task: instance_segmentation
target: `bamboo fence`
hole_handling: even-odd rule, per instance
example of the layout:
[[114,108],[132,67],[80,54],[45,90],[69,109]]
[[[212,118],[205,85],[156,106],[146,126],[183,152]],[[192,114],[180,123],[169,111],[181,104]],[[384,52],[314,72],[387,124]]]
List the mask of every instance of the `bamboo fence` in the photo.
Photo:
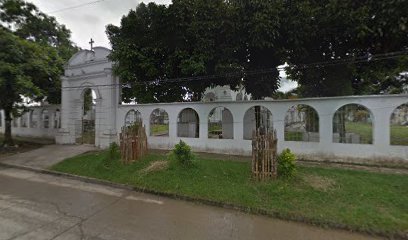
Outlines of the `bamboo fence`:
[[122,162],[126,164],[139,160],[143,156],[148,152],[147,138],[145,128],[141,123],[135,123],[134,125],[122,127],[120,135],[120,149]]
[[276,131],[270,132],[263,134],[260,133],[260,131],[255,130],[253,131],[252,146],[252,174],[254,178],[260,180],[264,180],[274,178],[277,176],[277,168],[276,164],[277,160],[277,144]]

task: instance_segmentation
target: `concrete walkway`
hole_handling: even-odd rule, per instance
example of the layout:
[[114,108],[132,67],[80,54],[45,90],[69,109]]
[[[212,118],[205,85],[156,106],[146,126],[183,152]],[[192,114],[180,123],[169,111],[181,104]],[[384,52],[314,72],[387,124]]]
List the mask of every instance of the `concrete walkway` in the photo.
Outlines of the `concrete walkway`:
[[175,239],[179,240],[188,239],[207,239],[215,240],[222,239],[293,240],[297,239],[308,240],[321,240],[332,239],[353,240],[378,239],[374,237],[340,230],[326,229],[300,223],[279,220],[271,218],[241,213],[237,211],[203,205],[120,189],[86,183],[76,180],[36,173],[29,171],[0,167],[0,239],[17,239],[21,240],[46,239],[66,240],[87,239],[103,240],[112,239]]
[[73,157],[80,154],[90,151],[96,150],[95,146],[87,145],[46,145],[42,147],[34,150],[33,150],[9,156],[0,159],[0,162],[9,164],[18,165],[37,168],[47,168],[67,158]]

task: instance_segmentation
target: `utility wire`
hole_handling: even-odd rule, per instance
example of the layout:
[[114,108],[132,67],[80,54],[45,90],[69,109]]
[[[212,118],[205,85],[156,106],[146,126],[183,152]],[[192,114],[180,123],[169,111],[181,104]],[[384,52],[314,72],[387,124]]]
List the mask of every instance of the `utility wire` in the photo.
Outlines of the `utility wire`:
[[[286,68],[290,68],[290,66],[286,67],[282,67],[265,69],[253,70],[249,71],[235,72],[224,74],[218,74],[202,76],[192,77],[173,78],[167,79],[161,79],[150,81],[140,82],[136,82],[124,84],[121,83],[117,84],[107,84],[95,85],[95,87],[100,87],[121,86],[126,88],[130,88],[137,85],[141,86],[156,85],[162,83],[175,83],[180,82],[203,81],[223,78],[222,83],[231,82],[235,80],[231,78],[258,75],[262,74],[273,73],[277,70],[285,70]],[[297,64],[293,67],[297,69],[321,68],[334,66],[355,63],[367,63],[386,60],[397,58],[404,56],[408,56],[408,51],[400,51],[396,52],[392,52],[374,55],[347,59],[342,59],[330,61],[319,62],[303,64]],[[62,87],[62,89],[83,88],[82,86],[71,86],[69,87]]]
[[88,5],[92,5],[98,3],[106,1],[104,0],[98,0],[90,2],[89,2],[73,6],[59,9],[48,12],[45,14],[52,14],[65,11],[69,10],[74,9],[80,8]]

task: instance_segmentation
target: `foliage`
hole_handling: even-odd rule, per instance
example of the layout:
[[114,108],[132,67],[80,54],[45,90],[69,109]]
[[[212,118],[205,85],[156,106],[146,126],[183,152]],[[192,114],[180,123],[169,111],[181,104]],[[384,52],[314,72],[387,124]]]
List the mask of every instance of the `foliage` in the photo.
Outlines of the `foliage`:
[[106,157],[103,159],[102,163],[103,167],[107,168],[111,168],[117,165],[118,165],[120,158],[120,154],[119,147],[117,143],[113,142],[114,143],[111,143],[106,153]]
[[292,178],[295,176],[296,172],[296,156],[289,150],[291,149],[286,149],[282,151],[282,152],[277,158],[277,169],[278,175],[279,177],[288,178]]
[[[277,4],[267,4],[262,1],[226,1],[220,0],[210,1],[200,0],[186,1],[176,0],[168,6],[158,5],[154,3],[142,4],[123,17],[119,27],[111,25],[107,26],[107,33],[112,45],[112,52],[110,58],[116,63],[115,71],[124,83],[130,86],[123,89],[123,101],[130,101],[135,97],[137,102],[150,102],[183,101],[188,95],[188,100],[199,100],[203,91],[208,87],[216,85],[229,85],[233,88],[243,85],[250,94],[256,99],[271,95],[277,90],[279,77],[275,66],[280,65],[279,50],[281,43],[278,28],[280,24],[278,12],[281,6]],[[159,80],[197,77],[207,75],[216,75],[212,78],[200,78],[174,83]],[[266,73],[249,73],[247,72],[267,68],[271,70]],[[231,73],[236,75],[227,75]]]
[[22,0],[0,0],[0,46],[1,50],[0,55],[0,89],[3,94],[0,97],[0,108],[5,110],[6,125],[5,138],[5,144],[9,145],[13,145],[11,134],[11,126],[10,121],[14,118],[19,117],[23,107],[23,96],[33,101],[41,101],[45,99],[51,103],[59,103],[61,96],[61,86],[60,77],[63,72],[63,67],[64,63],[77,49],[70,40],[70,31],[63,25],[58,24],[54,17],[51,17],[39,11],[35,5]]
[[88,111],[92,110],[93,105],[93,101],[92,90],[90,89],[86,89],[84,93],[84,104],[83,108],[84,112],[83,113],[84,115],[88,113]]
[[57,53],[56,57],[61,58],[58,65],[59,71],[58,75],[46,76],[42,76],[36,84],[47,93],[42,97],[46,97],[48,102],[55,103],[60,103],[61,97],[61,86],[60,77],[63,72],[63,65],[74,53],[78,51],[78,47],[76,47],[70,39],[71,33],[65,26],[58,23],[54,17],[49,16],[42,12],[33,4],[29,2],[21,0],[0,0],[0,20],[3,26],[8,29],[21,38],[34,42],[44,46],[49,46],[55,49]]
[[6,131],[5,132],[5,143],[8,145],[14,145],[11,136],[11,121],[12,117],[17,117],[22,110],[23,97],[27,97],[31,99],[42,99],[47,91],[41,88],[41,82],[48,76],[59,76],[61,72],[59,67],[62,62],[54,48],[46,46],[39,45],[29,41],[19,38],[9,31],[0,27],[0,93],[0,108],[4,109]]
[[[114,169],[98,168],[105,155],[101,153],[91,153],[68,159],[55,165],[52,169],[73,174],[92,177],[133,186],[139,188],[202,199],[238,205],[242,206],[248,209],[261,209],[265,212],[278,214],[282,218],[310,220],[315,223],[329,223],[346,226],[350,229],[381,232],[389,234],[408,230],[407,204],[408,200],[408,179],[406,175],[396,174],[388,174],[357,170],[347,170],[336,168],[305,167],[299,166],[295,178],[288,180],[279,178],[274,181],[260,182],[251,180],[250,161],[243,161],[241,157],[229,162],[226,157],[202,154],[198,154],[193,168],[188,171],[181,167],[171,167],[162,171],[156,171],[141,175],[139,173],[153,162],[165,159],[165,154],[149,154],[139,161],[129,165],[121,165]],[[324,179],[335,183],[327,189],[317,188],[305,180],[310,177]]]
[[170,159],[174,159],[175,160],[180,164],[184,166],[188,166],[192,165],[194,158],[194,154],[193,154],[190,146],[183,141],[181,139],[180,142],[177,144],[175,146],[170,155]]
[[[368,0],[359,1],[349,0],[317,1],[311,0],[303,0],[299,1],[291,1],[290,6],[287,10],[283,32],[287,38],[287,57],[289,78],[299,82],[301,95],[309,97],[347,95],[356,94],[400,93],[408,82],[407,77],[399,76],[400,72],[407,71],[408,56],[406,54],[408,43],[408,20],[405,16],[408,8],[405,0],[380,1]],[[386,54],[392,52],[406,53],[393,58]],[[374,57],[382,54],[387,58],[381,60]],[[310,65],[306,64],[319,62],[323,64]],[[346,61],[339,64],[338,61]]]
[[[124,101],[130,101],[134,96],[138,102],[184,101],[188,95],[188,100],[199,100],[204,89],[209,86],[220,85],[230,85],[233,89],[241,85],[255,99],[272,96],[280,85],[277,67],[285,62],[289,64],[287,70],[290,79],[296,80],[300,84],[299,94],[309,97],[347,95],[351,94],[398,93],[403,91],[403,86],[408,84],[408,78],[400,73],[407,70],[408,24],[405,14],[408,10],[405,0],[396,0],[379,2],[374,0],[355,1],[351,0],[316,1],[312,0],[290,1],[245,1],[237,0],[225,1],[221,0],[211,1],[198,0],[186,1],[176,0],[168,6],[151,3],[147,5],[141,4],[122,18],[121,26],[108,25],[107,31],[113,50],[111,57],[117,64],[115,68],[123,83],[131,86],[124,90]],[[214,75],[210,78],[199,78],[173,83],[159,80],[178,78],[187,78]],[[391,52],[402,52],[397,58],[387,56]],[[378,55],[385,54],[386,59],[369,58]],[[309,65],[318,62],[325,63]]]

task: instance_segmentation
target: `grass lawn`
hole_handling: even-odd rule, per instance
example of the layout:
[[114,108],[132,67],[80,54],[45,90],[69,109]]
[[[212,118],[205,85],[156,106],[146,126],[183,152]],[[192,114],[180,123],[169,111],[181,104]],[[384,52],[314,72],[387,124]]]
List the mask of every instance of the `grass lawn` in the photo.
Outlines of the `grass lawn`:
[[90,153],[66,160],[52,167],[52,170],[92,177],[168,193],[176,193],[181,195],[230,203],[252,208],[261,209],[280,216],[293,219],[305,218],[311,221],[346,225],[354,229],[365,231],[378,231],[385,233],[407,232],[408,226],[408,177],[404,175],[393,175],[353,170],[333,169],[313,167],[299,167],[297,177],[291,180],[278,180],[262,183],[251,180],[250,163],[218,160],[198,156],[193,167],[185,168],[173,163],[167,169],[155,171],[144,171],[152,162],[166,159],[165,155],[157,153],[148,155],[141,161],[125,166],[118,163],[108,169],[102,164],[106,155],[105,151],[98,153]]
[[285,131],[285,141],[303,141],[303,133],[301,132],[289,131]]
[[155,125],[151,125],[151,129],[150,130],[152,135],[154,136],[159,135],[163,135],[168,136],[169,132],[169,128],[168,124],[153,124]]
[[408,146],[408,126],[392,125],[391,126],[391,144],[394,145],[403,145]]

